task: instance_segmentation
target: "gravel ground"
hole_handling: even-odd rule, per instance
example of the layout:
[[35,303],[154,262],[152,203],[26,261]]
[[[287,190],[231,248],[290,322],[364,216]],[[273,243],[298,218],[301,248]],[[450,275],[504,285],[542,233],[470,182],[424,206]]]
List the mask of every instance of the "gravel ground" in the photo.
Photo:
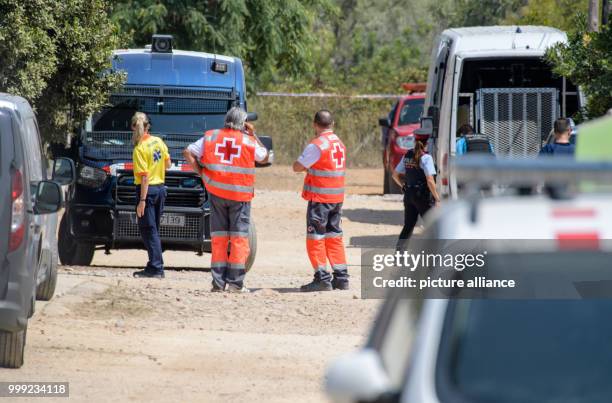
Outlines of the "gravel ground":
[[143,250],[114,251],[109,256],[97,251],[92,267],[61,267],[57,292],[51,303],[37,303],[37,312],[29,324],[25,366],[19,370],[0,370],[0,379],[7,381],[70,381],[70,397],[77,401],[119,401],[296,402],[325,401],[321,388],[326,366],[337,356],[355,349],[363,343],[380,301],[360,299],[360,247],[392,245],[401,228],[402,207],[398,197],[380,197],[382,171],[374,169],[351,170],[348,175],[349,195],[345,203],[343,224],[351,277],[351,290],[304,294],[298,292],[299,285],[309,281],[312,273],[305,251],[305,203],[298,195],[300,177],[291,173],[287,166],[258,170],[258,190],[253,205],[253,218],[257,226],[259,247],[255,265],[247,276],[247,286],[253,291],[249,294],[234,295],[210,293],[209,255],[169,251],[164,254],[167,270],[165,280],[133,279],[130,274],[147,260]]

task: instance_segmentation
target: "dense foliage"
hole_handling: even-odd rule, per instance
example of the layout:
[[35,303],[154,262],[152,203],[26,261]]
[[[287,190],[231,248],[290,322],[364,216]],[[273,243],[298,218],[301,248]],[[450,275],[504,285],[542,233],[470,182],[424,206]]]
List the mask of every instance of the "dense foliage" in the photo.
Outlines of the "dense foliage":
[[25,96],[35,107],[45,139],[63,139],[78,128],[87,116],[102,106],[112,88],[121,84],[122,76],[114,74],[102,74],[110,67],[110,56],[113,49],[128,46],[140,47],[148,43],[152,33],[173,34],[179,48],[235,55],[243,59],[247,69],[247,82],[252,95],[253,90],[338,92],[344,94],[369,93],[401,93],[401,82],[425,80],[430,47],[434,36],[446,27],[492,24],[533,24],[554,26],[569,32],[570,42],[549,52],[548,57],[557,74],[562,74],[581,86],[589,98],[585,115],[595,117],[612,106],[611,71],[612,39],[609,25],[599,33],[586,33],[584,15],[574,18],[576,14],[587,10],[587,0],[428,0],[424,1],[378,0],[122,0],[111,2],[104,0],[0,0],[0,90]]
[[107,2],[103,0],[66,0],[59,2],[52,0],[0,0],[0,87],[0,91],[21,95],[30,101],[36,110],[41,131],[46,140],[63,140],[80,126],[87,116],[100,108],[106,101],[110,90],[121,83],[122,77],[118,75],[101,73],[110,67],[111,51],[118,46],[117,33],[107,16]]
[[141,47],[150,42],[151,35],[155,33],[173,34],[178,47],[182,49],[211,52],[232,55],[242,58],[248,70],[249,84],[252,87],[261,83],[262,79],[283,76],[299,78],[311,68],[313,57],[312,50],[315,38],[312,28],[316,17],[320,16],[324,18],[335,11],[331,0],[219,0],[121,0],[113,3],[112,18],[128,36],[127,45]]
[[612,25],[608,24],[602,28],[600,32],[588,32],[586,20],[583,14],[574,19],[576,28],[569,36],[568,44],[560,44],[548,51],[547,58],[552,65],[555,73],[567,77],[582,88],[587,96],[587,102],[583,117],[592,118],[604,115],[612,106]]

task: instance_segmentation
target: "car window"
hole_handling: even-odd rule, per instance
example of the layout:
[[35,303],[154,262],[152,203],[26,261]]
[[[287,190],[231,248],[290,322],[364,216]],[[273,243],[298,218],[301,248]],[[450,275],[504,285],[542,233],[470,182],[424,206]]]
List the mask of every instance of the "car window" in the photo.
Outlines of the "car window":
[[419,123],[422,112],[423,111],[424,99],[414,99],[410,100],[406,100],[402,106],[399,117],[398,122],[398,126],[405,125],[414,124]]
[[608,382],[612,367],[612,323],[609,319],[612,308],[612,300],[595,300],[467,300],[451,301],[441,343],[440,359],[438,363],[438,389],[443,400],[463,402],[519,402],[531,403],[554,402],[558,403],[584,401],[593,403],[609,401],[612,394],[612,383]]
[[46,167],[43,161],[42,155],[42,149],[37,126],[35,120],[32,118],[28,118],[25,125],[26,131],[25,139],[26,149],[26,160],[28,164],[30,179],[34,182],[42,181],[45,177]]

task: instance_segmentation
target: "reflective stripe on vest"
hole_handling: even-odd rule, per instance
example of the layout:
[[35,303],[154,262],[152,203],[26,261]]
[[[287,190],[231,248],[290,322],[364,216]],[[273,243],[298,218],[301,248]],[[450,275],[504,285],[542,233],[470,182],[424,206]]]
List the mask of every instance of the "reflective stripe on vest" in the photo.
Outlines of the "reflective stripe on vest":
[[249,201],[253,198],[255,169],[255,143],[246,135],[240,131],[229,129],[218,129],[206,132],[203,152],[200,160],[202,167],[201,176],[208,192],[222,198],[235,201]]
[[255,168],[247,168],[237,167],[229,165],[217,164],[207,164],[206,167],[208,170],[220,172],[228,172],[235,173],[248,174],[255,175]]
[[254,191],[254,187],[250,186],[235,185],[222,183],[211,179],[203,172],[202,178],[205,183],[218,188],[221,189],[236,192],[251,193]]
[[344,192],[344,187],[340,188],[328,188],[316,187],[308,185],[304,185],[304,188],[303,186],[304,191],[309,191],[315,193],[327,195],[334,195],[343,194]]
[[344,199],[345,166],[346,164],[346,148],[336,134],[329,132],[323,133],[310,142],[320,149],[320,159],[308,169],[304,182],[302,197],[306,200],[325,203],[341,203]]
[[345,172],[343,171],[328,171],[313,169],[308,169],[307,172],[312,175],[314,176],[325,177],[338,177],[345,176]]

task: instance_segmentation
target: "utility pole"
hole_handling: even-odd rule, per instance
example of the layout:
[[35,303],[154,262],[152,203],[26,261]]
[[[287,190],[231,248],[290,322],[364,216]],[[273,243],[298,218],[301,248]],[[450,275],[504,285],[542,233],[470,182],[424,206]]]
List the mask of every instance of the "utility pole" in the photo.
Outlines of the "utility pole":
[[594,32],[599,30],[599,4],[600,0],[589,0],[588,19],[588,23],[589,31]]

